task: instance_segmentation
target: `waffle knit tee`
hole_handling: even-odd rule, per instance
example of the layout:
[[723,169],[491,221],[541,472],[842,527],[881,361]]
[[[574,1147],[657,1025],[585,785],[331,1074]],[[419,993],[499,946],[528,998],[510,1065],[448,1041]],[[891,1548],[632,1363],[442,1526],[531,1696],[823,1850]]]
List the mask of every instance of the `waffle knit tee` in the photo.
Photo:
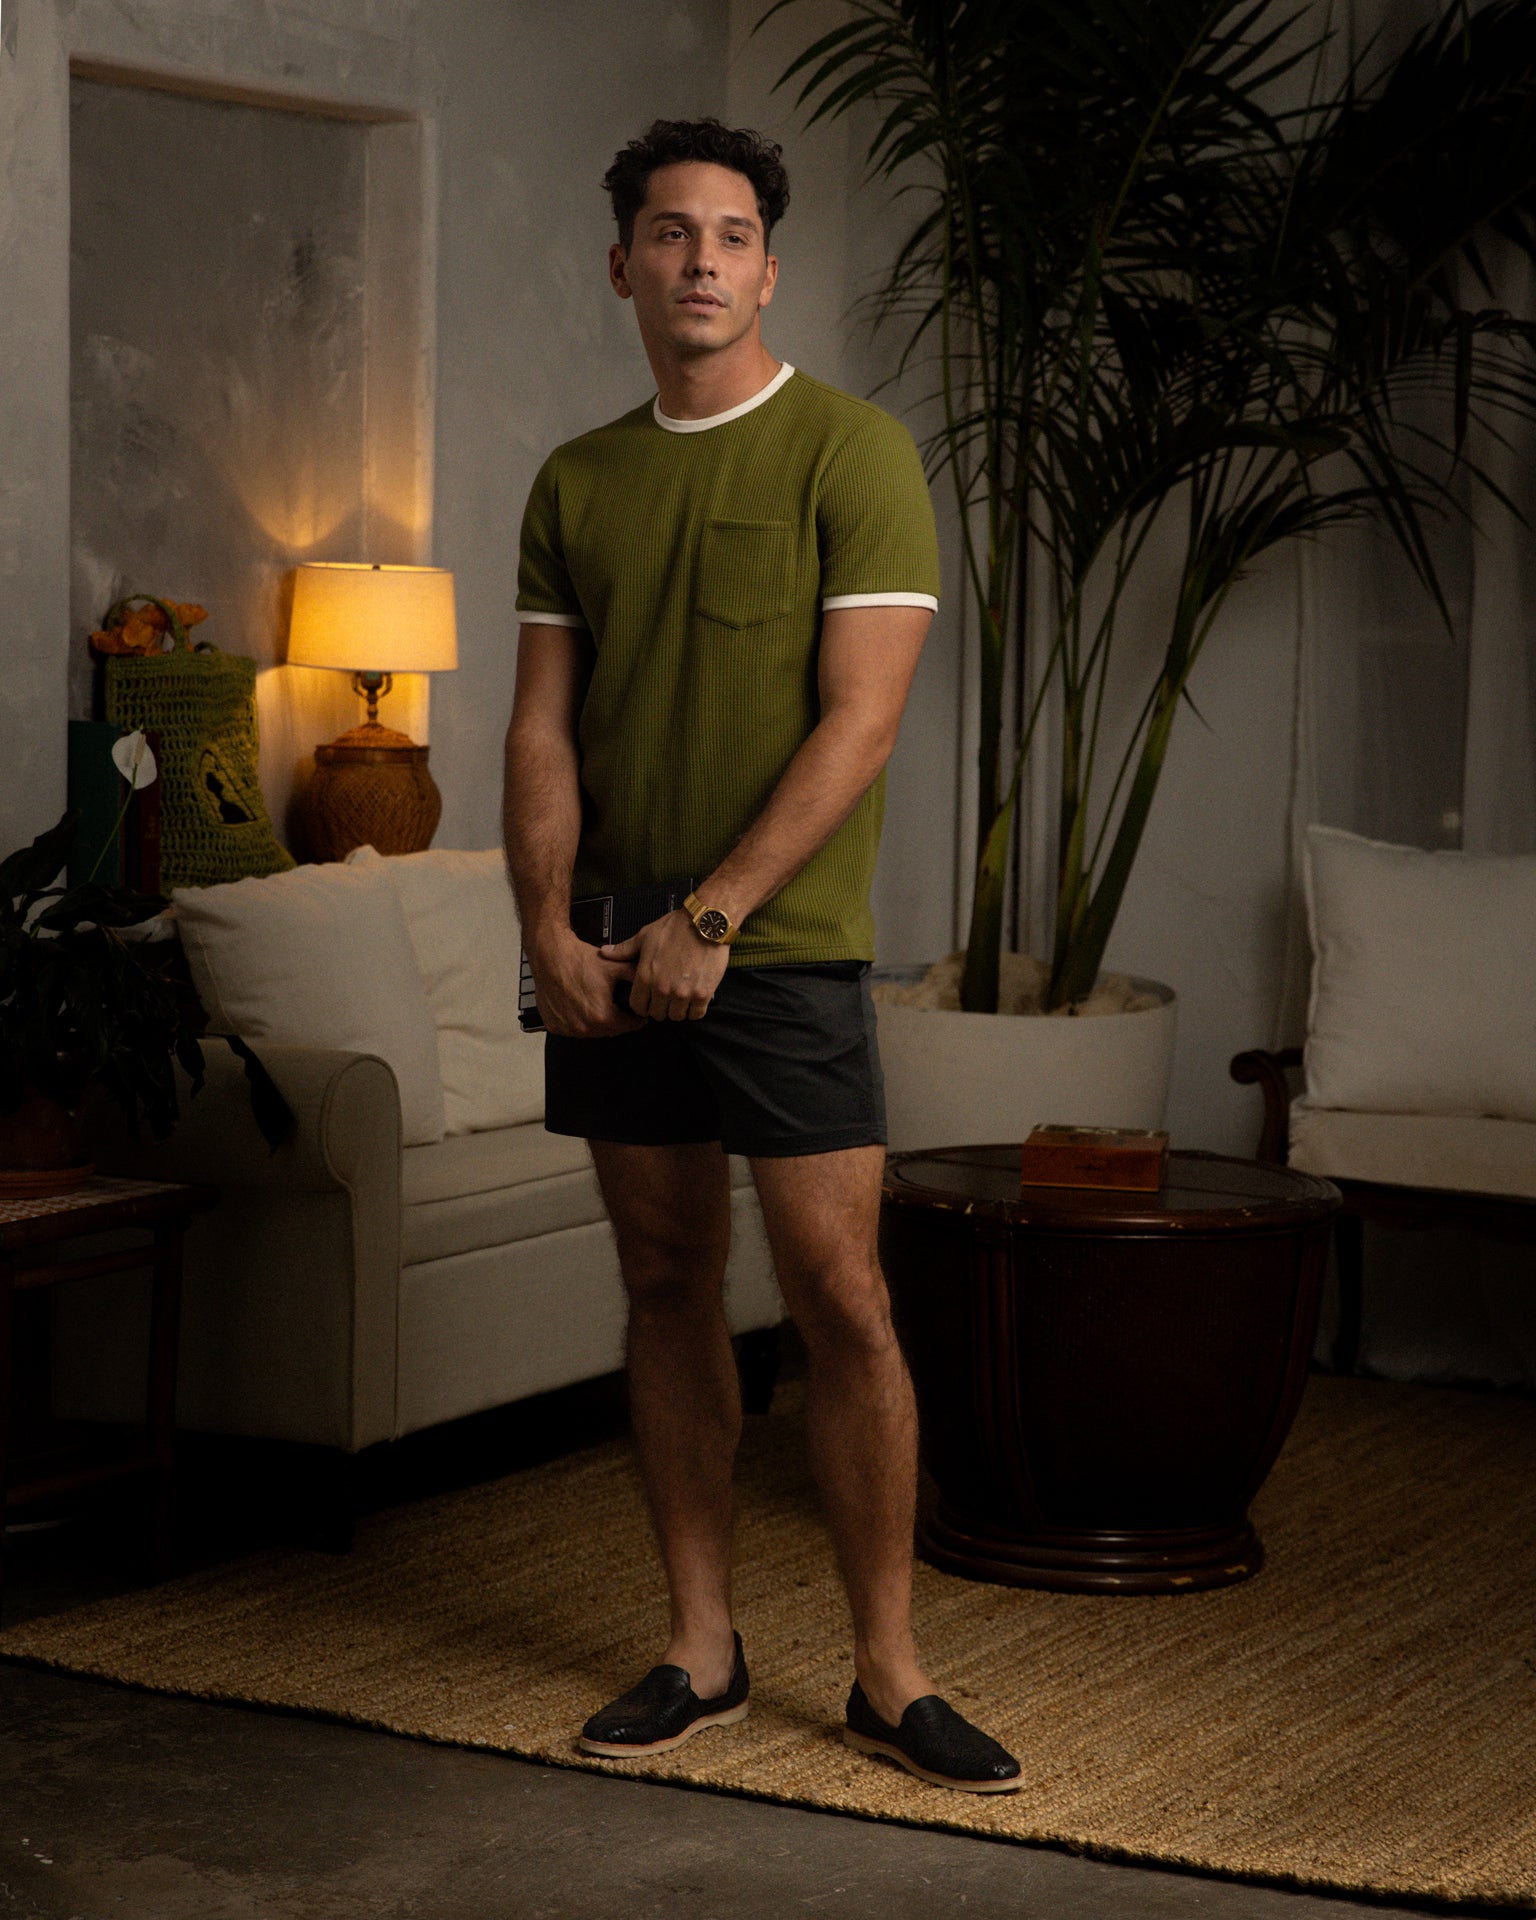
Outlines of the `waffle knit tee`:
[[[578,725],[582,820],[572,895],[708,876],[752,824],[819,717],[817,662],[822,612],[849,606],[937,606],[939,570],[932,504],[913,438],[891,415],[785,366],[753,399],[705,420],[671,420],[655,401],[555,449],[534,481],[522,527],[517,609],[520,622],[586,628],[596,654]],[[874,958],[870,893],[883,811],[883,771],[833,836],[780,891],[746,918],[729,957],[732,966]]]

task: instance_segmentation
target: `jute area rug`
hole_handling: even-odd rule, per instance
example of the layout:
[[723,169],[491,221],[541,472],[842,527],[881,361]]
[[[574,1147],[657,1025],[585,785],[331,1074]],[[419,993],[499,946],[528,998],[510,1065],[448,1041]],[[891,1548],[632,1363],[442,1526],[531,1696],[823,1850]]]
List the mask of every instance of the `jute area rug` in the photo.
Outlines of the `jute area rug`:
[[634,1679],[658,1654],[665,1608],[628,1449],[619,1444],[371,1517],[351,1557],[276,1552],[17,1627],[0,1638],[0,1653],[168,1692],[281,1706],[404,1734],[866,1816],[1322,1889],[1519,1906],[1536,1905],[1536,1409],[1514,1397],[1317,1379],[1255,1515],[1271,1557],[1260,1577],[1224,1592],[1163,1598],[1086,1598],[1004,1589],[917,1570],[920,1636],[938,1684],[1021,1755],[1024,1790],[1006,1798],[949,1794],[847,1751],[835,1734],[850,1676],[847,1615],[803,1465],[802,1433],[793,1411],[750,1423],[742,1466],[738,1614],[754,1676],[752,1717],[641,1765],[583,1759],[572,1743],[583,1717]]

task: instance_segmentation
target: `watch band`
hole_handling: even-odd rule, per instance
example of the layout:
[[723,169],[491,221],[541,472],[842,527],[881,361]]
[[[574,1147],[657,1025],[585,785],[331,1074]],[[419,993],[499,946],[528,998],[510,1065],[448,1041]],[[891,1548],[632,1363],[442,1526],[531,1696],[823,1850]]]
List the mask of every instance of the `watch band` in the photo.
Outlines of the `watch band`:
[[696,894],[690,892],[683,904],[684,910],[689,916],[696,933],[710,945],[730,945],[737,937],[741,929],[732,923],[723,910],[701,904]]

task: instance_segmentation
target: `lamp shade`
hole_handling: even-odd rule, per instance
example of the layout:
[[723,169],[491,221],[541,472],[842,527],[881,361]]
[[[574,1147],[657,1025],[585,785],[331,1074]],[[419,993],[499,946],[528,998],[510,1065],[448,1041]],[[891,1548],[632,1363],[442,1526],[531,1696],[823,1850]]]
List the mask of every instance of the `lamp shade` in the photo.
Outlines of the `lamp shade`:
[[455,669],[458,663],[453,572],[446,569],[418,566],[314,561],[296,568],[287,655],[288,663],[370,673],[431,672]]

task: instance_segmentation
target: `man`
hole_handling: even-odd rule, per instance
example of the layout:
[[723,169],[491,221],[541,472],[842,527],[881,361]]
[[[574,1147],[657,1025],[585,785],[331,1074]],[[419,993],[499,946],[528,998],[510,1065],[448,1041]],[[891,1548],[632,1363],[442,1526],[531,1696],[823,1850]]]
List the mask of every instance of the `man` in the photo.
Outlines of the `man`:
[[[506,845],[547,1039],[547,1127],[587,1138],[615,1231],[629,1304],[628,1367],[635,1439],[671,1596],[671,1636],[658,1667],[584,1727],[584,1748],[613,1756],[656,1752],[747,1713],[748,1676],[730,1605],[732,1472],[742,1413],[721,1293],[729,1234],[728,1152],[748,1155],[783,1295],[809,1350],[808,1412],[813,1458],[853,1616],[855,1676],[844,1737],[938,1784],[991,1792],[1017,1785],[1018,1763],[937,1697],[919,1665],[909,1621],[916,1420],[875,1250],[886,1129],[867,973],[874,947],[869,897],[888,758],[939,589],[932,507],[911,435],[887,415],[778,363],[760,337],[778,273],[769,235],[789,198],[778,146],[705,120],[658,123],[618,155],[606,178],[620,234],[609,258],[613,291],[632,302],[658,390],[656,400],[554,451],[536,479],[524,517],[518,603],[521,632],[506,778]],[[587,946],[570,928],[571,897],[692,880],[687,903],[610,947]]]

